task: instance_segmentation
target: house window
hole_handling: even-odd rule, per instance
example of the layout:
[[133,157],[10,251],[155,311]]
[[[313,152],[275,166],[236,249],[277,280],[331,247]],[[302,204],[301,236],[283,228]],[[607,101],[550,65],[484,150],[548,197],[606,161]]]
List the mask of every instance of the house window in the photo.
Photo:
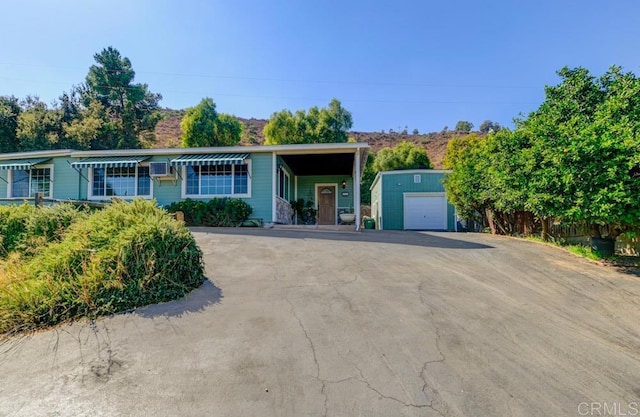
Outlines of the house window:
[[239,195],[246,196],[249,192],[249,183],[248,166],[244,164],[239,164],[235,165],[186,166],[186,190],[185,194],[189,196],[228,196]]
[[288,173],[284,169],[280,169],[278,176],[278,196],[283,199],[288,201],[290,196],[289,194],[290,188],[290,177]]
[[109,197],[113,196],[124,197],[132,197],[139,196],[146,197],[151,196],[151,180],[148,166],[140,166],[136,167],[123,167],[93,168],[91,193],[91,197]]
[[33,197],[39,192],[43,192],[43,197],[47,198],[51,198],[51,167],[44,167],[40,168],[33,168],[29,170],[13,170],[11,180],[11,190],[10,197],[15,198],[26,198]]
[[414,183],[421,183],[421,176],[420,174],[416,174],[415,176],[414,174]]

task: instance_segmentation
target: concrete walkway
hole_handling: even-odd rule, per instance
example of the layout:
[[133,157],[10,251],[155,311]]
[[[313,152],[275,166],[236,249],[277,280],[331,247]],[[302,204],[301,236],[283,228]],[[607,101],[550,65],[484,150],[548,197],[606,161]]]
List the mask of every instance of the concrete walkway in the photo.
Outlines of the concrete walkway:
[[561,250],[534,243],[482,235],[369,231],[358,233],[248,229],[198,229],[193,231],[205,254],[208,282],[185,299],[91,322],[82,322],[7,341],[0,345],[0,416],[523,416],[568,416],[595,415],[592,407],[615,406],[629,414],[640,401],[640,280],[579,259]]

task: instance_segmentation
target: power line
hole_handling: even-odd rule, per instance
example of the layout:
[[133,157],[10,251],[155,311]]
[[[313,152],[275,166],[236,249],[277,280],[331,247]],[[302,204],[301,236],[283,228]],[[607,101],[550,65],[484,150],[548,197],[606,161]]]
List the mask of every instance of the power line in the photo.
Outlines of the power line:
[[[202,78],[253,81],[287,82],[292,83],[315,84],[325,84],[381,86],[416,87],[472,88],[501,89],[540,89],[540,86],[492,85],[456,84],[430,83],[416,83],[381,81],[366,81],[344,80],[329,80],[295,79],[264,77],[256,77],[229,75],[213,74],[196,74],[149,71],[133,71],[137,74],[146,74],[190,78]],[[76,71],[76,68],[28,64],[23,64],[4,62],[0,62],[0,65],[9,66],[25,66],[29,67],[71,70]],[[109,70],[102,68],[107,72],[120,72],[115,70]]]
[[[413,100],[381,99],[349,98],[340,97],[341,102],[355,102],[389,104],[453,104],[473,104],[477,105],[486,104],[495,104],[522,105],[539,104],[538,102],[496,101],[436,100]],[[234,97],[239,98],[274,100],[293,100],[329,102],[331,98],[308,97],[298,96],[281,96],[259,95],[252,95],[215,92],[217,93],[206,92],[202,90],[194,91],[172,90],[162,90],[166,93],[193,95],[197,95],[201,97],[208,96]],[[132,89],[138,87],[132,86],[127,86],[123,87],[119,86],[98,85],[97,87],[108,89]],[[0,79],[23,82],[33,82],[32,80],[18,79],[0,76]],[[68,85],[68,83],[57,81],[51,81],[48,83],[63,84]]]

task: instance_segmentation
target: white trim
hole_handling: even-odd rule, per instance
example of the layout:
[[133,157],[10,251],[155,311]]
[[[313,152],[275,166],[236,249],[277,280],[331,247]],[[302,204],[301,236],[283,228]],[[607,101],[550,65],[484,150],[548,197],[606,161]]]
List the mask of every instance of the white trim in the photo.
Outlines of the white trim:
[[290,189],[291,187],[291,177],[287,170],[282,167],[281,172],[283,172],[286,179],[284,185],[286,186],[285,191],[283,196],[280,196],[280,192],[282,191],[280,188],[280,173],[277,171],[277,196],[286,201],[291,201]]
[[432,174],[448,174],[453,172],[450,170],[445,170],[423,169],[416,169],[414,170],[404,170],[382,171],[377,173],[370,187],[370,191],[374,188],[378,181],[380,181],[383,175],[406,174],[423,174],[427,175]]
[[[176,169],[181,168],[181,199],[196,199],[229,198],[251,198],[252,188],[251,160],[247,159],[245,164],[235,164],[238,165],[247,165],[247,193],[245,194],[186,194],[186,188],[187,176],[186,172],[187,166],[177,167],[173,167]],[[235,168],[232,168],[233,178],[235,178]],[[232,179],[232,192],[235,184]],[[199,185],[201,180],[199,179]],[[200,184],[199,189],[200,191]]]
[[355,214],[356,231],[360,231],[361,216],[360,187],[360,182],[361,177],[358,175],[361,171],[361,164],[360,151],[356,151],[354,158],[354,173],[352,177],[353,187],[354,192],[352,197]]
[[[73,158],[97,156],[114,156],[125,155],[129,156],[142,155],[149,156],[164,155],[198,154],[221,153],[276,153],[280,154],[313,153],[344,153],[355,152],[360,149],[368,149],[369,145],[363,142],[357,143],[346,142],[346,143],[300,144],[290,145],[269,145],[247,146],[223,147],[178,148],[150,149],[134,149],[112,150],[88,151],[65,150]],[[24,152],[19,154],[11,154],[13,158],[24,155]],[[53,152],[42,153],[43,156]]]
[[393,174],[435,174],[452,173],[452,170],[446,170],[426,169],[414,169],[410,170],[400,170],[382,171],[378,173],[382,175]]
[[[139,166],[143,166],[148,167],[148,163],[141,163],[135,166],[135,195],[129,196],[118,196],[114,195],[110,196],[104,195],[95,196],[92,194],[93,188],[94,167],[88,168],[88,178],[89,180],[87,186],[87,200],[94,201],[101,201],[108,200],[113,198],[117,198],[125,200],[129,200],[138,198],[148,200],[154,199],[154,183],[153,178],[149,175],[150,187],[150,195],[138,195],[138,170]],[[109,167],[105,168],[99,168],[107,170],[105,169],[116,168],[114,167]],[[106,180],[106,171],[105,173],[105,182]],[[106,187],[105,190],[106,193]]]
[[22,152],[4,153],[0,154],[0,161],[4,160],[17,159],[26,159],[30,157],[49,157],[66,156],[70,156],[74,150],[68,149],[63,150],[58,150],[36,151]]
[[7,199],[15,200],[19,200],[32,199],[31,192],[31,183],[32,177],[31,171],[34,169],[49,169],[50,171],[49,180],[50,184],[49,191],[49,196],[44,196],[44,198],[54,198],[54,164],[51,163],[43,164],[34,165],[28,170],[19,170],[22,171],[29,171],[29,183],[28,196],[24,197],[11,197],[12,192],[13,174],[15,170],[8,170],[7,179]]
[[276,152],[272,152],[272,169],[271,173],[272,177],[272,222],[276,223],[277,217],[277,202],[275,197],[277,196],[277,156]]
[[318,204],[319,198],[318,187],[334,186],[334,195],[335,199],[334,206],[334,213],[335,225],[339,224],[338,223],[338,183],[315,183],[315,199],[316,219],[316,225],[318,222],[317,217],[319,214]]
[[412,229],[407,229],[406,224],[406,217],[407,213],[406,208],[406,200],[408,196],[410,198],[415,197],[444,197],[443,200],[444,227],[445,228],[436,230],[448,230],[448,204],[445,192],[403,192],[403,230],[414,230]]

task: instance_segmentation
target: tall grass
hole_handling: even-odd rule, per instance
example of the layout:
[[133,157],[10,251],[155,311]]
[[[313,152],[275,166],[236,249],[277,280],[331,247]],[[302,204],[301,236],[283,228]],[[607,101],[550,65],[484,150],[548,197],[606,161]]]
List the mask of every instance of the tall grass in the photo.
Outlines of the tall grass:
[[[108,314],[148,304],[179,298],[203,282],[202,254],[190,232],[152,202],[137,200],[132,202],[115,202],[103,210],[90,213],[78,212],[76,220],[65,223],[70,216],[59,215],[58,222],[39,219],[37,214],[24,222],[30,231],[43,230],[39,239],[44,237],[45,243],[37,249],[14,244],[14,249],[0,266],[0,333],[10,333],[52,325],[79,317]],[[39,237],[34,233],[23,237],[18,242],[28,242]],[[58,213],[67,213],[63,208]],[[66,225],[58,229],[56,225]]]

